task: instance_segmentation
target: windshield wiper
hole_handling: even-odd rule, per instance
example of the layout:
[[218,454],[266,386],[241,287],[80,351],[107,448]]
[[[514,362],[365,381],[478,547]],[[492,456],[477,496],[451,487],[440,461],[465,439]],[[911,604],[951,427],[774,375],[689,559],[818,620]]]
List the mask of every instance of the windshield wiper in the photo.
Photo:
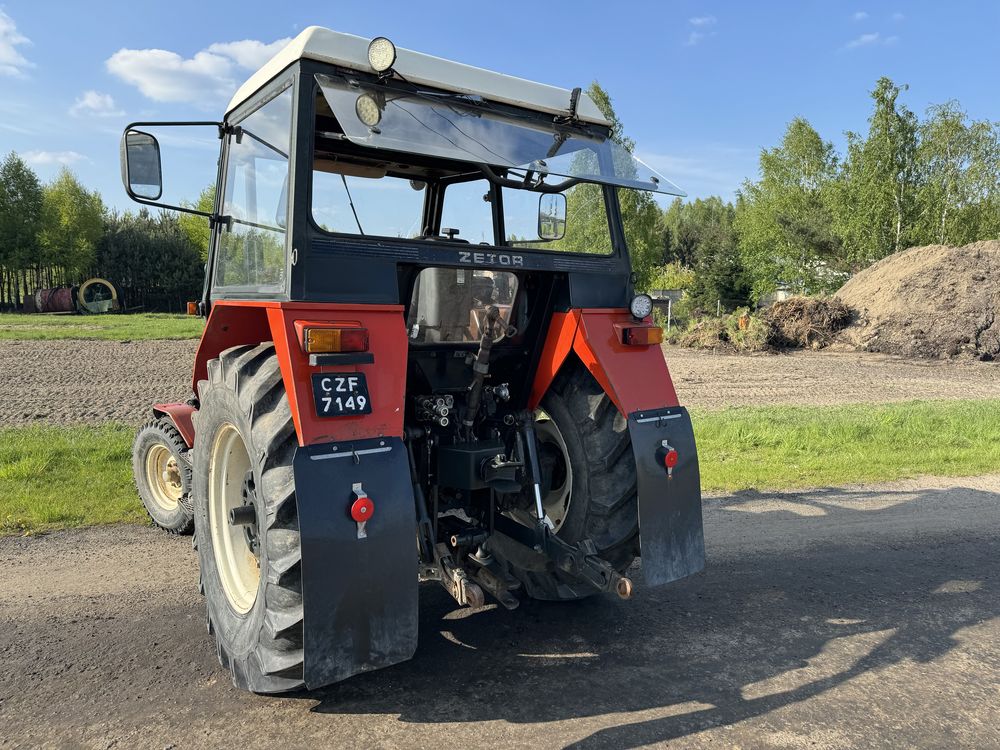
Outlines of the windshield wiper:
[[340,174],[348,199],[349,203],[360,235],[364,236],[365,234],[363,230],[355,208],[349,188],[347,184],[345,174]]

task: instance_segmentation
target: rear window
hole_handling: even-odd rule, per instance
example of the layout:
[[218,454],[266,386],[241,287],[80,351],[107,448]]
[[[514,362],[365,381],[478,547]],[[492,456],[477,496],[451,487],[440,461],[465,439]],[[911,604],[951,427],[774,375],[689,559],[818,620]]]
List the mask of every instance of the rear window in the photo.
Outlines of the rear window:
[[316,168],[313,173],[312,210],[314,222],[326,231],[397,238],[413,238],[421,236],[424,228],[420,226],[425,192],[423,184],[390,176],[366,177],[339,174]]

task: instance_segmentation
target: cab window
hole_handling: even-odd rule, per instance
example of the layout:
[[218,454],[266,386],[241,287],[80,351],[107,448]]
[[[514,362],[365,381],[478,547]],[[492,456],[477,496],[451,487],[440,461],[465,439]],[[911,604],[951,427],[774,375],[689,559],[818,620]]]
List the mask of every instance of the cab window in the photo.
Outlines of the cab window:
[[228,152],[222,213],[230,220],[220,229],[217,242],[214,284],[217,289],[254,293],[281,293],[286,287],[286,240],[292,89],[288,89],[235,125],[234,131],[228,135]]

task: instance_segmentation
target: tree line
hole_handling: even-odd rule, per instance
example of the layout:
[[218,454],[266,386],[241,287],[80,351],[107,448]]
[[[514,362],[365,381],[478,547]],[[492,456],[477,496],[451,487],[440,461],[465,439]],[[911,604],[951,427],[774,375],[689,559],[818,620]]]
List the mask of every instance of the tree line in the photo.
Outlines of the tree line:
[[13,151],[0,162],[0,309],[13,310],[22,308],[24,298],[39,289],[74,285],[96,275],[114,283],[124,308],[152,311],[182,311],[186,301],[200,297],[204,260],[200,239],[201,228],[183,224],[178,217],[164,212],[153,213],[143,209],[137,213],[109,211],[96,191],[88,191],[69,170],[64,168],[49,184],[42,184],[36,173]]
[[[757,302],[780,287],[806,294],[833,291],[855,272],[892,253],[917,244],[959,244],[1000,237],[1000,123],[970,120],[957,101],[931,106],[920,119],[900,100],[906,88],[882,77],[871,92],[872,108],[866,133],[846,132],[846,151],[842,155],[801,116],[790,122],[780,144],[760,152],[758,176],[743,183],[732,203],[717,196],[685,202],[678,198],[663,211],[648,192],[620,190],[624,228],[639,289],[686,289],[685,305],[690,312],[730,310]],[[77,283],[90,276],[101,276],[115,283],[124,306],[176,311],[200,293],[209,232],[203,217],[141,211],[137,214],[108,211],[97,193],[86,190],[66,168],[45,186],[23,160],[12,152],[0,165],[0,308],[12,309],[37,288]],[[608,232],[602,212],[588,211],[589,219],[569,225],[562,246],[587,248]],[[587,91],[610,122],[613,139],[630,151],[634,149],[606,91],[594,82]],[[599,199],[599,188],[581,183],[569,197],[570,209]],[[215,187],[208,186],[192,206],[210,211]]]
[[727,310],[754,303],[780,287],[804,294],[834,292],[850,275],[884,257],[911,246],[934,244],[960,245],[1000,237],[1000,123],[970,120],[957,101],[931,106],[920,119],[899,100],[906,88],[883,76],[871,93],[872,104],[867,133],[846,132],[846,153],[840,154],[801,116],[790,122],[779,146],[760,151],[758,178],[744,181],[734,203],[715,197],[685,202],[676,199],[651,226],[648,216],[625,212],[626,221],[645,235],[637,265],[646,288],[661,289],[685,285],[689,308],[715,311],[718,304]]

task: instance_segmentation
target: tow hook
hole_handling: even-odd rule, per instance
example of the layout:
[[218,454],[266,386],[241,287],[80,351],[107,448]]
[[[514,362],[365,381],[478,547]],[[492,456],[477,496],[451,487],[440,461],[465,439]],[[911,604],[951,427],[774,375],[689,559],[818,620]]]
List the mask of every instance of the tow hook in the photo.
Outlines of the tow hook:
[[456,564],[445,544],[440,543],[435,546],[436,567],[440,572],[440,580],[443,586],[460,605],[476,608],[483,606],[485,599],[483,591],[476,583],[471,580],[463,568]]
[[585,539],[576,545],[567,544],[553,535],[549,534],[550,549],[555,548],[557,566],[568,573],[585,581],[601,591],[614,591],[622,600],[631,598],[633,586],[629,578],[620,574],[611,564],[599,557],[596,546],[591,539]]

